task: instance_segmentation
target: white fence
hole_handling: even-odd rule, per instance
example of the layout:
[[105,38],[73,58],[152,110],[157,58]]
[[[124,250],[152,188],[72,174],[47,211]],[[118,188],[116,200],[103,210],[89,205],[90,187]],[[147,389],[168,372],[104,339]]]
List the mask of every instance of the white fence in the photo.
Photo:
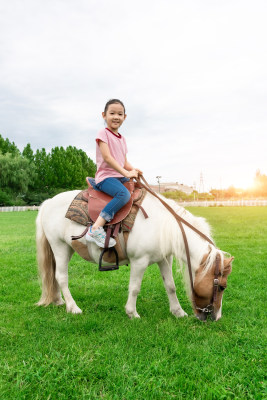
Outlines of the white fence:
[[[184,207],[211,207],[232,206],[267,206],[267,200],[237,200],[233,201],[229,200],[227,201],[206,201],[178,202],[178,204]],[[26,211],[37,211],[39,210],[39,206],[25,206],[21,207],[17,206],[13,206],[9,207],[0,207],[0,212]]]
[[39,210],[39,206],[11,206],[7,207],[0,207],[0,212],[5,212],[22,211],[35,211]]
[[210,207],[231,206],[267,206],[267,200],[228,200],[224,201],[199,201],[185,202],[187,201],[182,202],[178,202],[180,206],[187,207],[193,206],[204,207]]

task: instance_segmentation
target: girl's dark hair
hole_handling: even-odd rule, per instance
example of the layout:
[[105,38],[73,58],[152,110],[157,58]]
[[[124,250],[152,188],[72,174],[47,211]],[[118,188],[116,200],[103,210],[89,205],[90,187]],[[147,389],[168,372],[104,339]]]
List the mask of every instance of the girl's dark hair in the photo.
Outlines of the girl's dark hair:
[[109,106],[112,104],[121,104],[124,109],[124,114],[126,114],[126,112],[124,104],[118,99],[113,99],[109,100],[106,104],[104,110],[105,115],[107,111]]

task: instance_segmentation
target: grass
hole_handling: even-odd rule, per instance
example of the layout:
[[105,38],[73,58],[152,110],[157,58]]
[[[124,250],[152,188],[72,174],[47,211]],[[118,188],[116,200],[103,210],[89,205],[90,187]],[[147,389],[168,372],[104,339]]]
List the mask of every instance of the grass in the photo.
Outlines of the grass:
[[0,355],[0,400],[47,399],[203,399],[266,399],[266,311],[266,307],[267,207],[228,208],[190,208],[191,213],[206,217],[214,229],[213,237],[219,247],[235,256],[233,271],[228,280],[228,287],[224,295],[223,318],[217,322],[201,323],[194,317],[178,273],[174,267],[174,275],[179,301],[190,317],[178,320],[169,313],[168,301],[157,266],[147,268],[137,306],[141,320],[129,320],[124,312],[129,276],[129,267],[121,267],[119,271],[100,273],[95,265],[88,263],[75,255],[70,264],[69,279],[71,292],[78,305],[84,310],[82,315],[67,315],[64,307],[50,306],[46,308],[35,307],[34,303],[39,299],[40,291],[36,270],[34,231],[35,212],[0,213],[0,316]]

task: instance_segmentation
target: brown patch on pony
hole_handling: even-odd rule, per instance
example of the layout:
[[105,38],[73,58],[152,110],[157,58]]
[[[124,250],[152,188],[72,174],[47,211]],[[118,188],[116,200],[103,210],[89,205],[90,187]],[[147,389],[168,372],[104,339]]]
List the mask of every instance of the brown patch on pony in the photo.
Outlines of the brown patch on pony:
[[74,250],[84,259],[88,261],[93,261],[89,254],[87,246],[77,240],[72,240],[72,241],[71,245]]
[[[213,293],[215,266],[215,260],[209,271],[203,276],[203,271],[207,259],[209,254],[205,254],[197,271],[196,270],[194,285],[195,296],[195,300],[197,307],[204,308],[212,303]],[[219,288],[215,305],[215,312],[220,308],[224,289],[227,287],[227,279],[232,270],[231,264],[234,258],[235,257],[231,257],[223,260],[223,269],[219,273],[218,279],[219,281]]]

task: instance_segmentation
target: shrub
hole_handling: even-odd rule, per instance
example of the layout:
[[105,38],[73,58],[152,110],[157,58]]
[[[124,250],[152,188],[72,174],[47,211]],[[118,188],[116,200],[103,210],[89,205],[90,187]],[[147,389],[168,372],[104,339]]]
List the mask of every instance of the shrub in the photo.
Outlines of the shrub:
[[0,206],[11,206],[13,205],[12,198],[5,192],[1,190],[0,191]]

